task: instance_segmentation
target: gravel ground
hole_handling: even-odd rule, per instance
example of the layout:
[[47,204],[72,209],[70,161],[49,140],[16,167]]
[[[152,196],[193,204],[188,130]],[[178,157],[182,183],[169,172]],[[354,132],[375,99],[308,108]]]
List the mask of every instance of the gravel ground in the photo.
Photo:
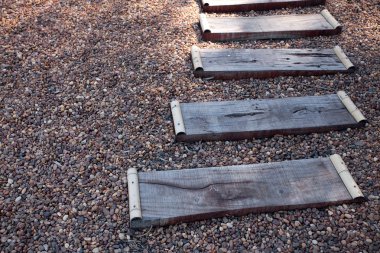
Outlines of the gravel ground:
[[[108,0],[42,0],[36,1],[2,0],[0,6],[0,218],[1,252],[282,252],[380,252],[380,177],[379,173],[380,143],[380,84],[380,6],[378,0],[327,0],[327,9],[345,26],[342,35],[292,40],[228,43],[202,43],[197,23],[199,7],[195,0]],[[138,231],[129,230],[126,178],[126,168],[133,166],[141,171],[162,170],[256,163],[327,156],[334,153],[341,154],[363,192],[370,200],[365,203],[330,207],[223,218]],[[370,121],[365,128],[346,131],[230,142],[175,143],[169,104],[173,98],[183,102],[198,101],[268,98],[330,94],[342,89],[346,91]],[[339,44],[358,68],[354,73],[315,77],[283,77],[265,80],[205,81],[193,77],[190,58],[190,47],[195,44],[201,47],[272,48],[297,48],[332,47]],[[288,9],[258,13],[253,12],[239,15],[260,15],[295,13],[315,13],[323,10],[322,6],[309,8]]]

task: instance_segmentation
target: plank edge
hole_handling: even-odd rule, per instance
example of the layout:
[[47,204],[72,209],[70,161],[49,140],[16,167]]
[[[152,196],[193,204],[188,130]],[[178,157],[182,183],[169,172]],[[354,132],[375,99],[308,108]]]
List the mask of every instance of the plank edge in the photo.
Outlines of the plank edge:
[[259,3],[237,4],[225,5],[211,4],[206,0],[201,0],[201,6],[204,12],[215,13],[238,12],[259,11],[264,11],[276,9],[288,8],[292,8],[312,6],[321,5],[325,5],[326,0],[312,0],[296,1],[298,0],[279,2],[269,2]]
[[255,138],[269,138],[275,136],[298,135],[316,133],[323,133],[331,131],[340,131],[344,130],[348,128],[357,128],[365,126],[363,123],[355,124],[339,125],[331,125],[324,127],[320,127],[316,128],[314,127],[300,128],[278,129],[274,129],[270,131],[260,131],[232,132],[214,133],[178,135],[176,138],[176,142],[186,142],[209,141],[228,141],[249,140]]
[[163,218],[159,218],[151,219],[149,218],[140,220],[136,220],[130,223],[130,227],[134,229],[140,229],[152,227],[157,226],[164,226],[182,223],[200,221],[208,219],[212,219],[219,218],[227,216],[236,216],[236,217],[250,214],[265,213],[271,213],[281,211],[287,211],[303,209],[310,208],[322,208],[330,206],[337,205],[356,203],[361,203],[366,201],[366,198],[355,198],[357,199],[344,200],[328,202],[319,202],[303,204],[293,205],[283,205],[264,207],[259,207],[239,209],[220,211],[216,212],[202,213],[194,215],[185,216],[181,216],[174,218],[169,219]]

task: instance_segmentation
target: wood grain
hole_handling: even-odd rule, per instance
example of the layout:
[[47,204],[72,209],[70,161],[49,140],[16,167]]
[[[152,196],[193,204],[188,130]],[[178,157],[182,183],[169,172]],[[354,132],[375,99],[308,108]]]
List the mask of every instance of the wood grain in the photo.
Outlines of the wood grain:
[[220,41],[243,40],[270,39],[281,39],[326,35],[335,35],[341,33],[341,28],[340,26],[334,29],[328,21],[320,14],[307,14],[303,15],[279,15],[269,16],[247,17],[207,17],[207,22],[209,25],[211,32],[202,32],[202,38],[207,41]]
[[261,212],[310,207],[320,207],[333,204],[364,200],[360,198],[354,200],[346,188],[329,158],[288,161],[276,163],[192,169],[148,172],[139,174],[140,193],[143,219],[132,223],[132,227],[145,227],[153,225],[166,225],[178,222],[185,222],[228,215],[240,215],[252,212]]
[[219,140],[234,140],[269,137],[278,134],[300,134],[338,130],[363,126],[366,121],[357,122],[344,105],[338,95],[334,95],[299,97],[276,99],[265,99],[233,101],[202,102],[200,103],[180,103],[185,129],[185,134],[176,135],[176,140],[185,142]]
[[199,49],[203,69],[198,69],[193,73],[197,77],[217,79],[231,79],[254,78],[270,78],[278,76],[318,75],[334,74],[340,72],[351,72],[354,68],[347,69],[336,54],[333,49]]
[[232,12],[253,11],[251,10],[257,11],[270,10],[275,9],[297,7],[304,7],[308,6],[321,5],[325,4],[326,0],[202,0],[202,7],[204,12]]

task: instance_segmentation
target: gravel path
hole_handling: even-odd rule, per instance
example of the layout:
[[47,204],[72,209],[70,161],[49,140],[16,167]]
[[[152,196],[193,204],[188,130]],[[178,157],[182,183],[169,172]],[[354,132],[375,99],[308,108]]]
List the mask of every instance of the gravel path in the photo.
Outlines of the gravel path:
[[[35,1],[3,0],[0,4],[0,246],[1,252],[280,252],[380,252],[380,173],[380,114],[380,6],[377,0],[327,0],[327,8],[344,26],[343,35],[292,40],[227,43],[211,43],[199,42],[200,34],[197,23],[199,7],[195,0],[108,0],[43,0]],[[142,171],[161,170],[256,163],[327,156],[334,153],[341,154],[363,192],[370,199],[366,203],[331,207],[222,218],[141,231],[129,230],[126,178],[126,168],[133,166]],[[294,136],[278,136],[273,138],[232,142],[206,142],[190,144],[175,143],[169,104],[173,98],[183,102],[198,101],[288,97],[293,96],[330,94],[344,89],[371,122],[364,128],[339,132]],[[288,77],[263,80],[217,81],[204,81],[193,77],[189,49],[194,43],[201,47],[272,48],[332,47],[338,43],[359,69],[352,74],[316,77]],[[319,7],[278,10],[259,14],[315,13],[324,9]],[[259,15],[253,12],[244,15]]]

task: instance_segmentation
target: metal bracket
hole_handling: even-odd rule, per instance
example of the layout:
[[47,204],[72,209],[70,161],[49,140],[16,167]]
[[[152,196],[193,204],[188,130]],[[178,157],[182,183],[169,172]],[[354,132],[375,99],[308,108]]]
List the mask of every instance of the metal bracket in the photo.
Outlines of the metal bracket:
[[185,129],[185,127],[183,119],[179,101],[175,100],[176,101],[172,101],[170,105],[171,105],[171,111],[172,113],[174,126],[176,135],[182,134],[186,134]]
[[324,9],[321,13],[321,14],[326,20],[333,28],[334,29],[338,28],[342,28],[341,24],[335,19],[327,9]]
[[356,106],[348,95],[343,91],[338,91],[337,94],[339,98],[352,116],[357,122],[365,122],[367,121],[363,114],[361,112]]
[[207,19],[206,15],[202,13],[199,17],[200,21],[200,22],[202,33],[211,33],[211,29],[207,20]]
[[338,173],[348,191],[352,197],[352,199],[360,198],[364,198],[363,194],[348,170],[348,169],[345,164],[340,155],[336,154],[330,156],[330,159]]
[[209,6],[209,3],[205,0],[201,0],[202,6]]
[[141,210],[140,197],[139,187],[138,174],[137,170],[134,168],[129,168],[127,172],[128,188],[129,204],[130,222],[135,221],[133,220],[138,220],[142,219],[142,214]]
[[191,49],[192,63],[193,63],[194,71],[203,71],[203,66],[200,53],[200,48],[194,45],[193,45]]
[[335,46],[333,50],[334,50],[335,53],[347,70],[353,70],[355,68],[353,64],[346,55],[343,51],[340,46]]

